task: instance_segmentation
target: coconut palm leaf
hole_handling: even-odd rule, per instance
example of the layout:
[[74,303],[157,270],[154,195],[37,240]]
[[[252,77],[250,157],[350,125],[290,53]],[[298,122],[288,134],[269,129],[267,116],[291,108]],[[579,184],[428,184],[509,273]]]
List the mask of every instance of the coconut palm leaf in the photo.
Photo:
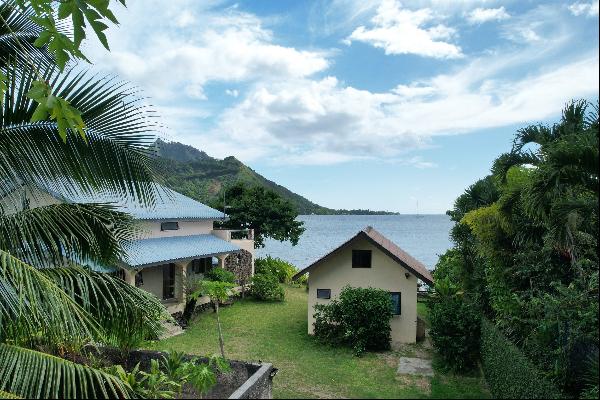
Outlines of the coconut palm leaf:
[[154,295],[130,285],[118,278],[106,274],[89,271],[75,267],[69,268],[46,269],[42,272],[78,303],[85,310],[90,313],[103,329],[102,342],[120,347],[124,344],[139,342],[148,339],[157,339],[163,329],[161,322],[169,317],[160,301]]
[[41,49],[33,46],[33,42],[37,39],[42,30],[30,17],[35,14],[30,8],[18,9],[13,1],[1,1],[0,6],[0,68],[11,62],[11,60],[18,59],[24,64],[28,58],[36,60],[37,65],[48,65],[53,63],[53,58],[49,52],[44,48]]
[[47,354],[15,346],[0,343],[0,359],[4,361],[0,365],[0,390],[27,398],[132,398],[133,394],[129,386],[114,376],[99,370],[75,363]]
[[67,100],[80,111],[87,127],[85,139],[75,135],[69,135],[65,143],[59,138],[56,123],[52,121],[29,122],[37,105],[25,95],[36,78],[35,73],[31,68],[18,68],[10,64],[7,68],[8,87],[0,121],[0,176],[5,177],[4,182],[0,181],[0,191],[10,191],[9,183],[20,182],[27,184],[38,184],[51,181],[76,190],[91,193],[101,189],[130,196],[147,204],[153,204],[154,194],[151,146],[155,139],[157,126],[152,112],[126,83],[96,77],[71,69],[62,74],[54,67],[46,69],[43,73],[57,95]]
[[45,206],[27,209],[8,215],[3,215],[0,210],[0,247],[24,261],[37,267],[55,266],[62,264],[65,257],[80,261],[85,260],[104,265],[115,265],[123,254],[121,242],[132,237],[137,230],[131,217],[125,213],[114,211],[108,205],[96,204],[53,204]]
[[[39,270],[19,260],[0,248],[0,343],[8,340],[12,343],[27,345],[42,344],[57,348],[77,341],[81,342],[88,341],[101,337],[102,333],[99,325],[92,317],[46,275]],[[0,368],[6,363],[2,362]]]

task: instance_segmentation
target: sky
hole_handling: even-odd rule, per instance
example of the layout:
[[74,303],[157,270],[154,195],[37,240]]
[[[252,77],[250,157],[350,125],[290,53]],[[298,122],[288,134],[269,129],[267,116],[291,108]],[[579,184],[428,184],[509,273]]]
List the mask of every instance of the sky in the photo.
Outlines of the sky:
[[197,0],[127,0],[127,8],[114,5],[120,25],[109,27],[110,53],[95,40],[89,40],[84,51],[99,72],[118,76],[138,86],[161,117],[163,137],[196,147],[219,159],[233,155],[262,175],[323,206],[334,208],[385,210],[407,213],[442,213],[451,208],[454,200],[466,187],[487,174],[495,157],[509,150],[516,130],[529,124],[556,122],[567,100],[581,98],[597,102],[599,85],[598,1],[569,1],[419,0],[401,2],[394,0],[332,0],[328,1],[272,0],[247,1]]

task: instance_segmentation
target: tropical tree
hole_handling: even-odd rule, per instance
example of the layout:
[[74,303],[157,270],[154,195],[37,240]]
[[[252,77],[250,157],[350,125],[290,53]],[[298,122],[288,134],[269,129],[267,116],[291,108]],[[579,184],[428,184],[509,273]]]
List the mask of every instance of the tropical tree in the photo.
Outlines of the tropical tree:
[[[258,186],[250,187],[241,182],[227,188],[226,192],[228,221],[223,223],[224,227],[237,229],[241,228],[254,230],[255,248],[264,247],[264,240],[269,237],[281,241],[289,240],[293,246],[297,244],[301,235],[304,231],[302,222],[296,220],[298,213],[293,204],[273,191]],[[222,210],[224,205],[216,203],[212,207]]]
[[201,282],[200,289],[192,296],[196,298],[200,296],[208,296],[215,307],[215,311],[217,323],[220,350],[222,358],[225,359],[224,344],[219,314],[219,307],[220,303],[227,300],[232,294],[231,290],[235,285],[227,282],[211,281],[206,280]]
[[532,125],[517,131],[511,152],[498,156],[492,168],[492,174],[474,184],[458,198],[449,214],[455,222],[451,235],[456,247],[441,257],[433,276],[450,280],[460,288],[539,368],[561,388],[571,395],[577,395],[585,389],[582,377],[588,374],[585,354],[598,354],[598,218],[599,140],[598,105],[592,105],[585,101],[574,101],[567,104],[559,121],[551,125]]
[[[65,64],[60,45],[54,43],[62,37],[57,30],[51,32],[50,18],[40,21],[41,16],[53,12],[44,7],[49,1],[38,0],[30,2],[3,2],[0,6],[0,79],[1,83],[0,152],[0,393],[28,398],[89,397],[129,397],[133,393],[128,385],[112,375],[74,361],[84,345],[91,344],[129,345],[132,339],[158,335],[165,310],[157,299],[113,276],[92,271],[88,266],[96,264],[112,265],[124,255],[121,243],[136,233],[130,217],[105,204],[48,204],[42,192],[56,187],[90,196],[98,189],[151,205],[154,200],[153,174],[148,149],[153,139],[154,122],[151,114],[127,84],[97,77]],[[65,1],[60,4],[96,3],[101,8],[109,2],[85,2]],[[39,48],[32,46],[40,37],[44,38]],[[44,87],[36,86],[42,79]]]

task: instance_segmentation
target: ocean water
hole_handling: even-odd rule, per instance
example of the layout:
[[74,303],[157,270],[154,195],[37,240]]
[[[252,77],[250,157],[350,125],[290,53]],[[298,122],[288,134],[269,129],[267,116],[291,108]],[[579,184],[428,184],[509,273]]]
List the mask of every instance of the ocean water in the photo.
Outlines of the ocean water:
[[448,216],[442,215],[376,215],[372,216],[364,215],[337,215],[333,216],[313,215],[298,216],[298,220],[303,221],[306,229],[297,245],[293,246],[288,242],[280,242],[270,239],[265,242],[266,246],[256,252],[258,256],[270,255],[290,262],[301,269],[307,266],[349,239],[362,229],[370,225],[424,264],[430,269],[434,268],[439,256],[453,246],[448,235],[453,224]]

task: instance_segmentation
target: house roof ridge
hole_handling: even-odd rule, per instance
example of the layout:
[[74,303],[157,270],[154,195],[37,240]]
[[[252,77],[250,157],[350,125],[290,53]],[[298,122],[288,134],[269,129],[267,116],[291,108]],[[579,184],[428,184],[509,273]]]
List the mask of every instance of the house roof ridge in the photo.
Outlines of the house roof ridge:
[[315,261],[307,267],[297,273],[293,278],[293,280],[308,272],[319,264],[320,262],[329,257],[334,253],[343,248],[359,236],[363,235],[375,245],[381,249],[385,253],[404,267],[415,274],[420,279],[429,285],[433,285],[433,277],[426,266],[379,232],[371,226],[367,226],[352,237],[326,254]]

